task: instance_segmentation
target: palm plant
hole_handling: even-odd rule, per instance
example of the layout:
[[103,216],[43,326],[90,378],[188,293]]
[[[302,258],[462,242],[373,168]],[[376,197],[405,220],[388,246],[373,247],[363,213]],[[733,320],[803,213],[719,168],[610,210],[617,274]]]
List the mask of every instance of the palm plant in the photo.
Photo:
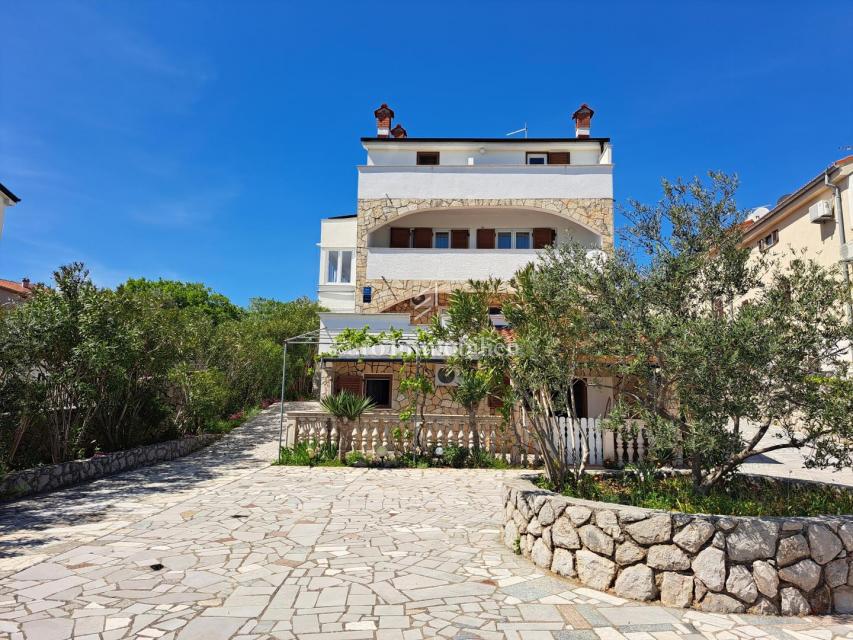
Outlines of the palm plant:
[[320,401],[323,408],[336,419],[338,426],[338,451],[339,459],[343,462],[351,444],[353,424],[359,420],[362,414],[374,407],[375,403],[371,398],[358,396],[348,391],[344,390],[336,394],[325,396]]
[[475,454],[479,453],[480,447],[480,435],[477,423],[477,410],[480,404],[489,394],[493,385],[488,371],[481,369],[460,370],[458,386],[453,387],[451,392],[453,400],[462,405],[468,411],[469,427],[473,437],[472,447]]

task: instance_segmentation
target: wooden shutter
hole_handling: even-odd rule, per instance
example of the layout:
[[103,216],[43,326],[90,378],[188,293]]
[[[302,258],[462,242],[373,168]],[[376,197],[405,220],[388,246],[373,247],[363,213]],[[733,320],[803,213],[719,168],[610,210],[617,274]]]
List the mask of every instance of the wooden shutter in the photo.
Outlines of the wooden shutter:
[[409,248],[410,232],[409,228],[398,228],[392,227],[390,230],[390,248]]
[[469,245],[469,231],[465,229],[459,230],[451,230],[451,248],[458,249],[467,249]]
[[569,152],[549,152],[548,155],[548,165],[566,165],[570,164],[570,156]]
[[432,248],[432,228],[415,228],[413,232],[413,248]]
[[362,378],[356,375],[339,375],[335,380],[335,392],[338,393],[345,390],[359,397],[363,395],[363,385]]
[[477,229],[477,248],[482,249],[495,249],[495,229]]
[[553,244],[556,234],[555,229],[543,228],[535,228],[533,231],[533,249],[541,249]]

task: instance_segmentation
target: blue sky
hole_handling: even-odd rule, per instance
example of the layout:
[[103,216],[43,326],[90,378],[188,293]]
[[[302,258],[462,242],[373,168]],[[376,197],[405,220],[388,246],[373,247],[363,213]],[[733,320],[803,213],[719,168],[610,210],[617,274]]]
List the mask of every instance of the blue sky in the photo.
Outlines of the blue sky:
[[0,47],[0,180],[23,199],[8,215],[0,245],[0,278],[45,280],[62,263],[83,259],[99,284],[114,285],[131,276],[162,277],[202,281],[242,304],[255,295],[282,299],[315,294],[319,219],[355,210],[356,166],[364,160],[358,137],[374,133],[373,109],[387,101],[411,136],[499,136],[528,122],[532,137],[573,135],[570,113],[583,101],[596,108],[591,135],[613,138],[617,203],[631,197],[653,202],[659,196],[659,177],[692,176],[712,168],[740,174],[742,207],[767,204],[804,183],[853,145],[853,3],[717,2],[627,3],[579,2],[186,2],[21,2],[2,0],[3,38]]

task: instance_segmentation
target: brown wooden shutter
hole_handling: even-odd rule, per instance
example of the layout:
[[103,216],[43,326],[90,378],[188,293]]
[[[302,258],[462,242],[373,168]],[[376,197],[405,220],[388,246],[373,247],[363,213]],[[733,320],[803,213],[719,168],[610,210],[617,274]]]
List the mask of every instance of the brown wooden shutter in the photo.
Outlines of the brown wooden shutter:
[[[489,393],[488,398],[488,404],[489,408],[496,409],[503,407],[503,400],[501,396],[494,393],[499,390],[493,390]],[[502,392],[505,388],[510,386],[510,381],[508,377],[504,375],[503,382],[503,387],[498,391]]]
[[338,393],[345,390],[359,397],[363,395],[363,383],[362,378],[356,375],[340,375],[335,380],[335,392]]
[[533,249],[541,249],[553,244],[556,234],[555,229],[543,228],[535,228],[533,231]]
[[549,152],[548,155],[548,165],[566,165],[570,164],[570,156],[569,152]]
[[413,248],[432,248],[432,228],[415,228],[413,232]]
[[409,228],[398,228],[392,227],[390,230],[390,248],[409,248],[410,232]]
[[477,229],[477,248],[482,249],[495,249],[495,229]]
[[459,230],[451,230],[451,248],[458,249],[467,249],[469,245],[469,231],[465,229]]

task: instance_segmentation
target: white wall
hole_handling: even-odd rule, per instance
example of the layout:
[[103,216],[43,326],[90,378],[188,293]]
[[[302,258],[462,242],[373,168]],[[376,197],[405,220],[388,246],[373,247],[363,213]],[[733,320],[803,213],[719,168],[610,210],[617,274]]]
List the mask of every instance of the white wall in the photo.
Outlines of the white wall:
[[358,199],[397,198],[460,198],[464,199],[479,198],[495,199],[506,198],[613,198],[612,165],[576,166],[570,165],[476,166],[457,167],[441,166],[359,166]]
[[326,248],[347,248],[356,246],[357,234],[357,217],[350,218],[329,218],[321,220],[321,231],[320,246]]
[[318,304],[332,312],[355,312],[355,286],[351,285],[320,285],[318,288]]
[[590,247],[600,247],[601,240],[599,235],[565,219],[545,212],[520,209],[492,209],[461,208],[430,211],[420,211],[396,220],[386,226],[372,232],[368,240],[369,247],[388,247],[390,243],[390,230],[391,226],[408,228],[423,227],[438,229],[469,229],[469,247],[476,248],[476,229],[481,228],[514,229],[552,228],[557,230],[557,242],[566,242],[573,240]]

